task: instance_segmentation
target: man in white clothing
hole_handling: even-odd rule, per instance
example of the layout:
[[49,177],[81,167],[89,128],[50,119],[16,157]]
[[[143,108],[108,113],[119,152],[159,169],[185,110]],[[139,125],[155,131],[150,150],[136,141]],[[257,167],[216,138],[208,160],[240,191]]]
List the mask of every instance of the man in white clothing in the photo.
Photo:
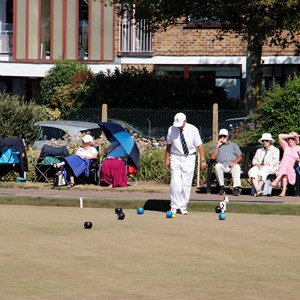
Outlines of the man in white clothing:
[[206,164],[202,142],[198,129],[194,125],[188,124],[184,113],[177,113],[174,118],[174,124],[168,129],[165,163],[166,168],[170,169],[171,173],[171,184],[170,188],[171,210],[175,215],[179,209],[181,214],[188,215],[187,206],[189,201],[192,183],[194,174],[196,158],[196,152],[198,151],[200,156],[201,168],[205,168]]

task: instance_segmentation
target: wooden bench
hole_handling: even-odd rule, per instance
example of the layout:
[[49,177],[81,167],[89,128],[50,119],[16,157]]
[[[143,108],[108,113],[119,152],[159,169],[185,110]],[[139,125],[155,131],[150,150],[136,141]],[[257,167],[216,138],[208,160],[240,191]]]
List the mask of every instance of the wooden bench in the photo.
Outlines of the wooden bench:
[[[241,169],[241,178],[248,179],[249,179],[248,172],[249,170],[252,166],[252,160],[256,152],[257,148],[258,147],[240,147],[244,160],[240,163]],[[215,171],[214,173],[213,167],[216,162],[214,161],[216,160],[211,160],[208,162],[207,173],[207,180],[206,193],[211,193],[212,189],[212,185],[216,180]],[[294,196],[300,196],[300,176],[296,171],[296,181],[295,185],[290,187],[294,190],[293,191]],[[227,179],[231,179],[231,173],[224,173],[224,178]],[[275,179],[275,175],[269,175],[268,177],[271,181]],[[282,151],[280,151],[281,155],[280,157],[282,157]]]

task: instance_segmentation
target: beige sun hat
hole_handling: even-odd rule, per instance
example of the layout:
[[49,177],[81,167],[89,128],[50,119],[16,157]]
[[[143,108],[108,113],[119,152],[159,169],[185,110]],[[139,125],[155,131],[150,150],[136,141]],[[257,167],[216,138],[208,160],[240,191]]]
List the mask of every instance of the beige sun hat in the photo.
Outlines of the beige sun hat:
[[262,144],[264,143],[261,141],[265,140],[270,141],[273,143],[276,141],[273,139],[271,134],[269,133],[264,133],[263,132],[262,137],[257,141]]
[[90,143],[90,145],[94,145],[94,140],[92,136],[88,134],[84,136],[83,135],[82,142],[83,143]]
[[296,139],[296,143],[299,144],[299,135],[295,132],[291,132],[289,133],[287,138],[295,138]]

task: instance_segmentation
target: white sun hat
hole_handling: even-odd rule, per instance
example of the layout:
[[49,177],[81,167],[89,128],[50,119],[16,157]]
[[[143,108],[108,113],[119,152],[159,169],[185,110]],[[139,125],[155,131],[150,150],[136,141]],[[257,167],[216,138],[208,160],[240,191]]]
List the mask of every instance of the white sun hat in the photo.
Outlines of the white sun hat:
[[264,143],[261,141],[265,140],[269,141],[273,143],[274,143],[275,140],[273,139],[271,134],[269,133],[264,133],[263,132],[262,137],[257,141],[262,144]]
[[91,143],[89,144],[94,145],[94,140],[92,136],[88,134],[84,136],[83,135],[82,142],[85,143]]

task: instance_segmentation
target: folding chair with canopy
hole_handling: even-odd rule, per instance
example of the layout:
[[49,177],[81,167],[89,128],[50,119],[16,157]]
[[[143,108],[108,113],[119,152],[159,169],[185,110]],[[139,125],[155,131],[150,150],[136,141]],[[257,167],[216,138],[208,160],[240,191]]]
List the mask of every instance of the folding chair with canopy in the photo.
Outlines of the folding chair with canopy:
[[41,152],[38,159],[36,163],[32,163],[35,168],[36,172],[36,176],[34,182],[45,182],[50,183],[52,178],[53,179],[54,179],[56,175],[56,170],[54,169],[52,164],[61,162],[65,157],[69,156],[69,152],[66,146],[57,147],[55,146],[48,145],[44,145],[41,150]]
[[26,151],[25,146],[23,139],[17,138],[1,138],[0,141],[0,180],[5,181],[11,180],[15,180],[18,173],[21,178],[26,178],[26,173],[28,170],[28,163]]

